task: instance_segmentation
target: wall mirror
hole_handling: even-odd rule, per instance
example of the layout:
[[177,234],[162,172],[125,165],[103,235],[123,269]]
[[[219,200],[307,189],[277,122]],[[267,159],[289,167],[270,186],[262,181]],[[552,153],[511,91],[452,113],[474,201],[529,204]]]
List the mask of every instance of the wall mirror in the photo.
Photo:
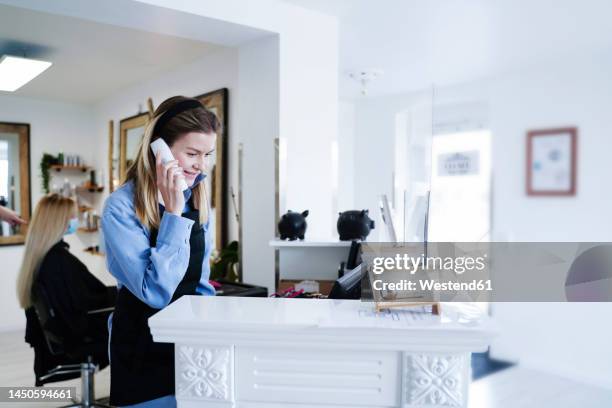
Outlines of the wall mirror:
[[[30,129],[29,124],[21,124],[0,122],[0,204],[14,211],[27,221],[29,221],[31,212],[30,187],[30,153],[29,149]],[[27,225],[13,226],[3,220],[0,224],[0,245],[16,245],[24,243],[27,230]]]
[[145,128],[149,120],[149,113],[141,113],[127,118],[120,121],[119,138],[119,182],[124,180],[127,170],[135,159],[137,154],[138,147],[144,134]]
[[215,248],[219,250],[228,244],[228,228],[229,220],[227,217],[227,187],[229,174],[227,173],[228,125],[228,90],[225,88],[203,94],[195,97],[208,109],[214,113],[218,118],[222,125],[222,133],[218,135],[215,156],[209,165],[208,174],[206,178],[207,188],[211,205],[211,225],[214,229],[212,232],[215,239]]

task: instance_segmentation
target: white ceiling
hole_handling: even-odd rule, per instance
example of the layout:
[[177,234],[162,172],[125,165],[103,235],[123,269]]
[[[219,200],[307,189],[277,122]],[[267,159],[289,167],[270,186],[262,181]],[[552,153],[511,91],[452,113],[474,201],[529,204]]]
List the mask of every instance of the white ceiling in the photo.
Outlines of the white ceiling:
[[381,68],[385,75],[370,85],[370,96],[428,88],[432,84],[441,85],[468,81],[520,69],[546,61],[559,61],[563,63],[597,53],[612,51],[612,2],[607,0],[356,0],[284,0],[288,2],[338,17],[340,29],[340,94],[344,99],[357,96],[358,88],[356,83],[346,78],[345,72],[352,69]]
[[54,64],[41,75],[14,93],[0,93],[77,103],[93,103],[127,87],[194,61],[223,47],[208,43],[105,24],[8,6],[0,5],[0,54],[20,52],[21,44],[26,44],[26,56],[50,61]]

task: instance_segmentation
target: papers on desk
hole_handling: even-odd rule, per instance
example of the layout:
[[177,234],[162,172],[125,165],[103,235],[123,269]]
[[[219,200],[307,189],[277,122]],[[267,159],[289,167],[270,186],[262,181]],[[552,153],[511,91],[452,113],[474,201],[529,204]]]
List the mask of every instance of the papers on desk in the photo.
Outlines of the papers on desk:
[[380,312],[375,311],[374,303],[363,303],[358,309],[346,310],[337,310],[319,321],[318,327],[361,327],[384,328],[402,328],[420,326],[427,326],[430,324],[439,324],[440,318],[431,314],[430,307],[425,306],[408,309],[394,309],[384,310]]
[[378,312],[373,308],[362,309],[358,310],[359,318],[365,321],[369,320],[372,321],[378,321],[382,320],[390,322],[400,322],[406,325],[410,325],[417,321],[421,322],[432,316],[431,315],[431,306],[424,306],[422,307],[413,307],[409,309],[386,309]]
[[339,308],[319,321],[318,327],[350,327],[361,328],[365,327],[378,328],[396,328],[400,329],[411,328],[423,328],[442,325],[447,326],[471,326],[477,324],[481,318],[481,314],[471,309],[462,310],[459,306],[445,307],[443,316],[432,315],[430,306],[390,309],[376,312],[374,303],[363,302],[358,308],[345,309]]

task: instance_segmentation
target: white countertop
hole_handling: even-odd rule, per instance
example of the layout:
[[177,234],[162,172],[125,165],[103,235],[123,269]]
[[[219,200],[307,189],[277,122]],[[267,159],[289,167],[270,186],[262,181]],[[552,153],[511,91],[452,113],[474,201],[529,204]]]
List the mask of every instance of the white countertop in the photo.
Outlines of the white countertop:
[[430,349],[452,344],[454,349],[463,347],[467,350],[485,350],[496,330],[487,316],[483,316],[475,306],[467,304],[443,304],[441,317],[416,309],[397,309],[377,314],[372,311],[375,304],[352,300],[260,298],[184,296],[149,319],[149,323],[155,341],[168,342],[184,341],[229,342],[236,344],[262,344],[287,343],[315,345],[334,344],[338,342],[353,342],[357,339],[371,347],[377,345],[381,348],[403,346],[412,348],[421,346]]

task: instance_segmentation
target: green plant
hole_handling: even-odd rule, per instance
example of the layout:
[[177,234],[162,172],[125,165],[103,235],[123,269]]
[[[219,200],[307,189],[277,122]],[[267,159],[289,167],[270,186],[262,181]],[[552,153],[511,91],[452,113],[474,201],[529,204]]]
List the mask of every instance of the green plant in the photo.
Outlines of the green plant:
[[49,188],[50,174],[49,172],[50,166],[57,163],[57,158],[54,156],[47,153],[44,153],[41,160],[40,165],[41,174],[42,182],[42,188],[45,193],[49,193]]
[[239,261],[239,245],[238,241],[232,241],[227,246],[222,249],[216,259],[212,261],[210,279],[213,280],[220,280],[220,279],[231,282],[238,282],[239,278],[235,272],[234,265],[237,265]]

